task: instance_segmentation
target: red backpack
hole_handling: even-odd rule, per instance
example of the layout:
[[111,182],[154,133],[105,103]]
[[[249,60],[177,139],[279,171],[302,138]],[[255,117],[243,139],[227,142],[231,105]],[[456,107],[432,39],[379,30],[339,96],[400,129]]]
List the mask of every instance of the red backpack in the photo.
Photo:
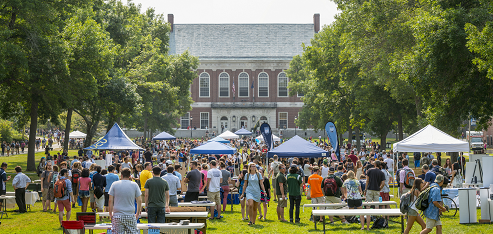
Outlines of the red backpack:
[[71,176],[72,182],[73,184],[77,184],[79,182],[80,172],[78,169],[73,169],[72,172],[72,178]]
[[335,177],[326,177],[328,178],[324,179],[324,186],[323,188],[325,197],[326,196],[335,196],[336,193],[338,188],[337,183]]
[[55,182],[54,189],[54,197],[57,198],[63,198],[61,197],[65,196],[66,190],[66,183],[65,179],[59,179]]

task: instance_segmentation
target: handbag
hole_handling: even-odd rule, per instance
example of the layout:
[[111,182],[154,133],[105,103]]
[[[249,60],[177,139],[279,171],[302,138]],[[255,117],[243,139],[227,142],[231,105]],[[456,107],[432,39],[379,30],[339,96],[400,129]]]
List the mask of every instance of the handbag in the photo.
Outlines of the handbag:
[[104,195],[104,191],[98,186],[97,187],[96,186],[94,190],[94,194],[98,200],[100,198]]

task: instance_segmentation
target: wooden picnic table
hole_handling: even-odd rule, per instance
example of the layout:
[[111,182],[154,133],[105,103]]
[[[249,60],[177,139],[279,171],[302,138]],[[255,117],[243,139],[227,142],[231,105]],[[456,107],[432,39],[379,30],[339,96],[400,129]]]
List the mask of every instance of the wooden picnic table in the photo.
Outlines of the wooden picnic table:
[[[187,230],[189,234],[195,233],[193,232],[195,231],[193,230],[202,228],[206,225],[203,223],[190,223],[187,225],[174,225],[170,223],[141,223],[136,225],[139,230],[143,230],[144,234],[148,234],[148,229],[151,228],[156,227],[160,229],[160,231],[166,231],[168,232],[174,230]],[[95,225],[84,225],[85,229],[89,230],[89,234],[93,234],[93,230],[106,230],[112,227],[112,225],[110,224],[97,224]]]

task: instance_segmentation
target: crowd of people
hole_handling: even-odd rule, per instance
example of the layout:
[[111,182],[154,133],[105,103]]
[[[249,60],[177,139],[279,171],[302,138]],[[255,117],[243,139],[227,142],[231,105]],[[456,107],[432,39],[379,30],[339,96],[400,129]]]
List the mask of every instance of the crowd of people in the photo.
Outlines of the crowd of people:
[[[410,230],[414,222],[419,222],[425,234],[435,227],[440,230],[441,225],[437,210],[442,211],[436,189],[449,183],[455,187],[462,186],[463,164],[451,163],[448,158],[442,168],[439,159],[422,162],[422,176],[415,176],[414,170],[410,169],[407,153],[403,153],[398,156],[391,151],[379,150],[379,145],[369,142],[360,149],[348,144],[340,148],[341,152],[338,157],[327,142],[310,139],[314,144],[330,152],[329,157],[319,158],[280,158],[276,155],[272,158],[266,158],[267,146],[252,139],[232,139],[230,145],[237,149],[237,153],[230,155],[191,155],[190,150],[207,142],[207,139],[179,139],[171,141],[145,141],[141,138],[134,141],[146,149],[141,156],[138,151],[105,151],[95,152],[79,150],[77,156],[69,156],[67,151],[53,155],[48,151],[38,164],[38,173],[41,179],[43,212],[58,211],[60,224],[65,214],[66,221],[70,219],[71,209],[79,205],[82,211],[109,212],[114,230],[134,231],[141,212],[145,210],[148,214],[148,222],[164,222],[169,207],[178,206],[179,201],[189,202],[198,200],[199,196],[207,196],[208,200],[216,203],[216,207],[211,207],[209,219],[221,219],[226,207],[228,194],[234,191],[238,191],[243,221],[247,220],[249,225],[254,225],[257,220],[267,220],[268,206],[272,199],[276,204],[277,221],[300,223],[300,207],[303,194],[308,197],[312,204],[335,203],[345,202],[350,209],[363,209],[363,199],[367,202],[390,201],[390,185],[396,176],[400,194],[412,194],[412,201],[425,189],[430,188],[430,198],[432,202],[429,211],[425,211],[426,223],[412,206],[409,212],[406,233]],[[16,167],[17,174],[12,181],[17,194],[21,194],[31,180],[22,173],[21,167]],[[370,215],[360,218],[361,229],[370,229]],[[339,216],[341,223],[346,224],[358,222],[343,216]],[[8,165],[2,164],[0,176],[4,182],[11,179],[1,175]],[[25,212],[25,204],[19,201],[19,212]],[[289,201],[289,222],[285,217],[284,208],[288,207]],[[310,220],[322,220],[322,217],[311,217]],[[103,168],[97,160],[105,161]],[[335,222],[333,217],[329,217],[331,223]],[[421,159],[430,155],[426,153]],[[142,210],[141,203],[146,204]],[[52,211],[51,201],[54,205]]]

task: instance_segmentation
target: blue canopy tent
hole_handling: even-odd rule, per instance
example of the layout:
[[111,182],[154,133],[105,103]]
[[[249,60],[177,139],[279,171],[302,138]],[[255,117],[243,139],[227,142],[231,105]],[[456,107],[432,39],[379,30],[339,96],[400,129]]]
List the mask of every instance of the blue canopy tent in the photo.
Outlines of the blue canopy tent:
[[279,146],[268,152],[268,157],[271,157],[277,154],[279,158],[285,157],[307,157],[311,158],[320,157],[326,157],[328,154],[328,152],[318,147],[311,143],[296,135],[292,138],[285,142]]
[[235,132],[236,135],[252,135],[252,132],[249,131],[244,128],[242,128]]
[[109,130],[105,136],[92,145],[83,149],[88,150],[128,150],[132,149],[139,150],[144,150],[134,143],[120,128],[116,122],[113,127]]
[[177,138],[172,135],[164,131],[154,137],[154,138],[151,139],[153,140],[173,140]]
[[217,142],[210,142],[206,144],[202,145],[190,150],[190,154],[234,154],[236,151],[236,149],[216,141]]
[[208,140],[208,142],[215,142],[226,143],[230,143],[230,141],[228,140],[226,140],[218,136],[219,137],[216,137],[212,139]]

